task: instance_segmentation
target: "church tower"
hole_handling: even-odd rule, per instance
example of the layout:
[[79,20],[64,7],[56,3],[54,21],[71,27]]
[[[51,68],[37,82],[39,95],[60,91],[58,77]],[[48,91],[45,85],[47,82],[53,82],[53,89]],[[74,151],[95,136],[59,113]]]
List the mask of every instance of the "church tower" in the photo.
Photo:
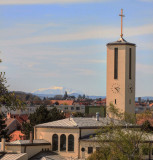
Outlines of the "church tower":
[[132,43],[127,42],[123,37],[122,28],[122,23],[124,15],[123,14],[123,10],[121,10],[121,38],[117,41],[110,43],[107,44],[107,95],[106,105],[109,107],[110,103],[114,104],[120,111],[128,113],[135,113],[135,72],[136,66],[135,68],[136,62],[136,45]]

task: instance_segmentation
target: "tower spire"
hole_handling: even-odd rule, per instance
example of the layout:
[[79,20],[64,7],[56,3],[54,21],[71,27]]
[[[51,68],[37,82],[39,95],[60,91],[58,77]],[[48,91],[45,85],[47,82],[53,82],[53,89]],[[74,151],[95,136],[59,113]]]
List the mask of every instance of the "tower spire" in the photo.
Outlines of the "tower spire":
[[120,35],[122,39],[123,37],[123,17],[125,17],[123,14],[123,9],[121,9],[121,14],[118,16],[121,16],[121,35]]

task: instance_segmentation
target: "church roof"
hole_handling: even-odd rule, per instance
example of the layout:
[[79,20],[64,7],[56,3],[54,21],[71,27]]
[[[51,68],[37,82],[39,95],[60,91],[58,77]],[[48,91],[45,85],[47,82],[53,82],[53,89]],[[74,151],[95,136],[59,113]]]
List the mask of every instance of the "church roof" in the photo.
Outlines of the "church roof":
[[22,157],[27,157],[25,155],[28,153],[4,153],[2,156],[0,153],[0,159],[3,160],[18,160],[24,158]]
[[[49,151],[45,152],[47,151],[42,151],[40,152],[33,157],[32,157],[28,160],[41,160],[39,159],[46,160],[66,160],[68,157],[67,158],[62,156],[55,152]],[[68,158],[71,159],[73,158]]]
[[114,42],[111,42],[106,45],[127,45],[136,46],[136,44],[128,42],[123,38],[120,38],[120,39]]
[[[147,134],[142,132],[142,131],[137,130],[133,131],[123,128],[122,131],[122,132],[126,134],[130,134],[131,132],[131,135],[134,134],[138,136],[138,135],[141,136],[142,136],[142,137],[145,143],[146,142],[153,142],[153,134],[151,133],[147,133]],[[98,134],[88,134],[90,135],[86,135],[81,138],[81,141],[90,141],[88,142],[93,141],[99,141],[99,139],[97,135]],[[103,135],[108,136],[109,138],[108,137],[109,140],[113,137],[115,136],[110,137],[108,135],[107,133],[103,133]],[[115,134],[115,132],[112,133]]]
[[51,144],[47,141],[42,139],[37,139],[32,141],[34,142],[32,143],[31,144],[30,140],[18,140],[10,142],[6,142],[6,146],[13,146],[24,145],[22,146],[27,145],[49,145]]
[[[98,128],[106,126],[112,121],[112,119],[108,118],[99,118],[99,121],[96,120],[96,118],[92,118],[80,117],[76,117],[72,118],[68,118],[64,119],[51,122],[37,125],[34,127],[39,128]],[[115,124],[118,125],[122,126],[126,126],[126,123],[122,121],[116,120],[115,119],[113,120]]]

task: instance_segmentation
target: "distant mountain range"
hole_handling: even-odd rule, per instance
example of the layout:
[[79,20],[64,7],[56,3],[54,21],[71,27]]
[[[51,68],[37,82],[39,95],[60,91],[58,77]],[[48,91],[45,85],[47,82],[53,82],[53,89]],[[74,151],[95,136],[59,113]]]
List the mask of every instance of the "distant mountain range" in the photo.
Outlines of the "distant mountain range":
[[[56,95],[64,95],[64,94],[66,90],[69,96],[73,96],[78,97],[79,95],[83,95],[84,93],[81,91],[77,90],[64,87],[54,86],[53,87],[47,88],[42,88],[34,91],[31,93],[40,97],[40,98],[49,97],[54,97]],[[93,96],[95,95],[91,96],[87,95],[85,96],[92,99],[102,98],[103,99],[107,97],[105,96]],[[153,97],[149,96],[144,96],[146,97],[141,97],[142,100],[148,100],[146,99],[153,100]],[[138,97],[136,97],[135,100],[138,101]]]
[[[45,98],[49,97],[47,98],[52,98],[56,95],[50,94],[33,94],[41,98],[42,100],[45,96]],[[107,97],[105,96],[90,96],[86,95],[87,98],[94,99],[102,98],[103,99]],[[76,98],[80,95],[81,95],[83,94],[73,93],[71,94],[67,94],[70,96],[75,96]],[[62,94],[61,93],[61,95],[62,95]]]
[[46,95],[47,94],[48,95],[52,95],[50,96],[55,95],[64,95],[64,94],[66,90],[69,95],[72,94],[76,94],[74,93],[81,94],[82,96],[83,92],[81,92],[81,91],[68,88],[64,87],[52,86],[54,87],[47,88],[43,88],[36,90],[31,93],[36,94],[43,95],[41,94]]
[[[53,87],[47,88],[42,88],[34,91],[31,93],[40,97],[40,98],[49,97],[54,97],[56,95],[64,95],[65,93],[66,90],[69,96],[73,96],[78,97],[79,95],[83,95],[84,93],[81,91],[77,90],[64,87],[54,86]],[[88,97],[92,99],[101,98],[105,98],[105,96],[91,96],[85,95]]]

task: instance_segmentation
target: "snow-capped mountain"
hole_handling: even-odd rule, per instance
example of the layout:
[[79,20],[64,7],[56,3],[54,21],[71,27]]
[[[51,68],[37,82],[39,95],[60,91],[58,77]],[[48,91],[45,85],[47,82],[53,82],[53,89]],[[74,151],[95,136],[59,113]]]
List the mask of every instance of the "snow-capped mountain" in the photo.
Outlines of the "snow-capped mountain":
[[32,92],[34,94],[40,94],[55,95],[64,95],[65,91],[67,91],[68,95],[69,94],[77,93],[82,95],[84,93],[82,92],[81,91],[68,88],[64,87],[54,86],[53,87],[47,88],[41,88]]

